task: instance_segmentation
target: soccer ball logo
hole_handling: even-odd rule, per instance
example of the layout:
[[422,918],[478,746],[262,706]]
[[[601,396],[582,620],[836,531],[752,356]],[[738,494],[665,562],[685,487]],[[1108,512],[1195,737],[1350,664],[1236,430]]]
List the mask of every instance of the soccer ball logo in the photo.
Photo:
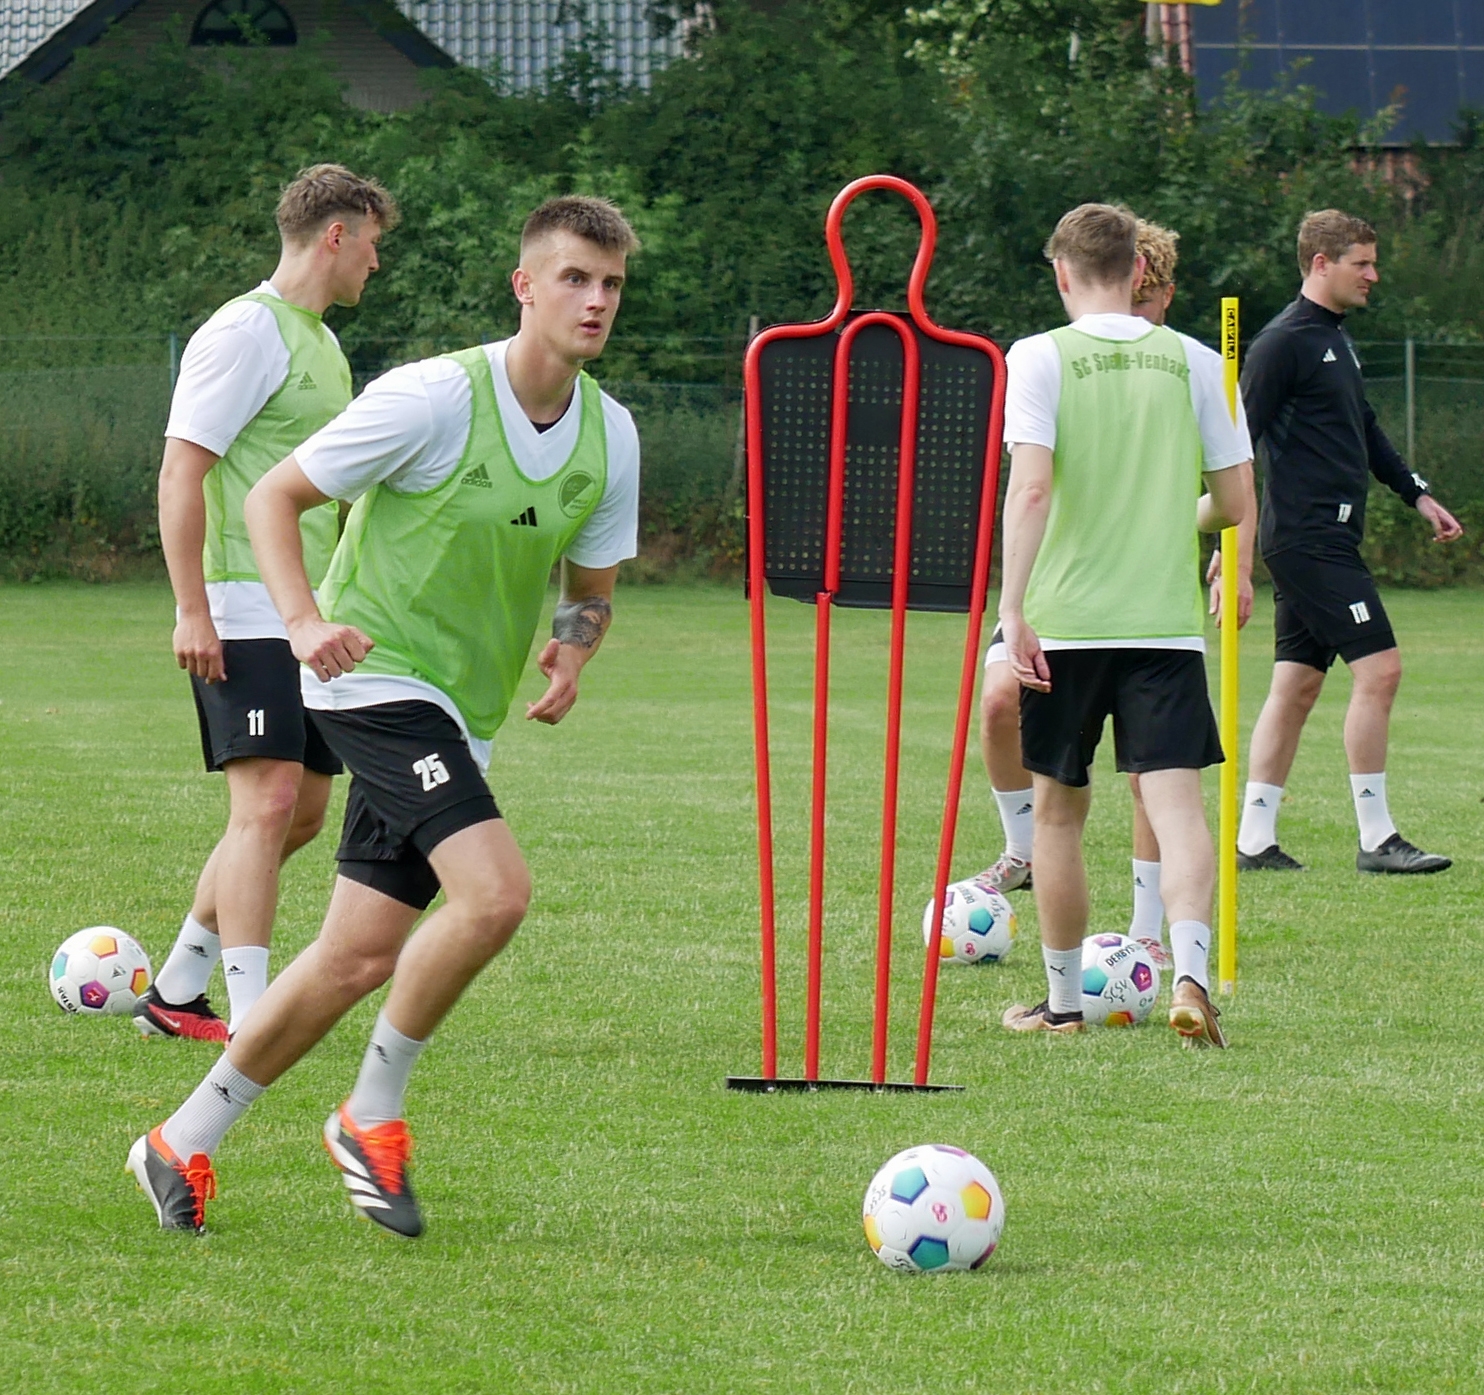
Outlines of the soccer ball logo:
[[65,1012],[86,1015],[127,1015],[152,981],[151,965],[145,951],[132,937],[113,927],[99,926],[78,931],[62,944],[51,961],[49,983],[53,998]]
[[1160,985],[1159,972],[1144,947],[1134,940],[1120,934],[1107,933],[1090,936],[1083,941],[1082,971],[1083,989],[1082,1008],[1085,1022],[1112,1026],[1128,1026],[1143,1022],[1148,1016],[1157,998]]
[[945,1145],[921,1145],[897,1154],[878,1171],[865,1192],[862,1223],[869,1244],[883,1264],[908,1272],[944,1272],[977,1268],[989,1258],[999,1241],[1004,1221],[1004,1205],[995,1177],[983,1163],[965,1151]]
[[[1015,913],[1004,895],[981,877],[949,885],[945,892],[945,911],[939,943],[940,962],[968,964],[1003,961],[1013,949],[1017,933]],[[930,944],[934,930],[935,902],[930,901],[924,912],[923,925],[924,944]]]

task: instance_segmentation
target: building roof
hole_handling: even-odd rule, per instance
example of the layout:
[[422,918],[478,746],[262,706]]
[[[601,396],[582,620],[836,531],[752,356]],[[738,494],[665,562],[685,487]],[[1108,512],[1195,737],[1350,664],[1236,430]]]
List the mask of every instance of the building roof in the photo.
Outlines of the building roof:
[[[501,73],[513,91],[524,91],[540,85],[547,73],[587,36],[605,47],[607,61],[623,82],[647,86],[652,73],[682,51],[682,29],[663,36],[652,26],[647,0],[392,0],[396,6],[428,40],[459,65]],[[43,79],[60,67],[72,50],[99,37],[110,22],[131,10],[139,0],[0,0],[0,79],[71,24],[57,62],[32,75]],[[291,14],[294,0],[283,0]]]
[[625,83],[647,86],[651,73],[682,52],[683,32],[678,28],[667,36],[655,32],[646,0],[586,0],[586,4],[564,0],[394,0],[400,10],[428,37],[462,66],[499,71],[516,92],[540,85],[545,74],[587,35],[606,42],[608,63]]
[[5,75],[81,11],[87,8],[92,0],[0,0],[0,76]]

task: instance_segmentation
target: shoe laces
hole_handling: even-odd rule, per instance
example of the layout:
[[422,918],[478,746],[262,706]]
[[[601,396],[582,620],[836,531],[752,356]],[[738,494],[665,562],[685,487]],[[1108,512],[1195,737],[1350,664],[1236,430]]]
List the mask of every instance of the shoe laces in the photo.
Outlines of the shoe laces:
[[183,1178],[192,1193],[194,1222],[199,1228],[204,1222],[204,1208],[206,1200],[214,1200],[216,1195],[216,1179],[209,1157],[203,1153],[196,1153],[182,1167]]
[[411,1154],[413,1141],[404,1121],[396,1120],[359,1133],[358,1140],[367,1158],[377,1183],[383,1190],[401,1195],[406,1189],[406,1166]]

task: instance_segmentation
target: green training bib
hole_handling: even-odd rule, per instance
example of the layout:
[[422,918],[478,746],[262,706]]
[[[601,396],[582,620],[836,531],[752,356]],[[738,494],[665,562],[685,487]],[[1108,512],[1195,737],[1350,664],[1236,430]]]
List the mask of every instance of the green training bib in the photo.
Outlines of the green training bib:
[[[291,360],[287,380],[240,433],[205,478],[203,487],[208,520],[202,559],[206,582],[261,581],[242,512],[248,490],[269,470],[348,406],[353,393],[349,363],[319,315],[264,292],[251,292],[227,304],[249,301],[266,306],[274,317]],[[334,501],[303,513],[300,523],[306,572],[312,585],[318,585],[327,568],[338,534],[338,506]]]
[[1185,348],[1176,332],[1158,326],[1136,341],[1106,341],[1068,326],[1050,332],[1062,361],[1051,501],[1045,533],[1027,587],[1024,616],[1040,637],[1071,641],[1167,639],[1202,635],[1204,626],[1199,577],[1196,508],[1202,487],[1203,446],[1191,398]]
[[377,644],[357,671],[420,678],[453,699],[473,736],[488,740],[503,723],[528,657],[552,569],[597,507],[607,484],[607,446],[600,389],[585,373],[578,375],[581,421],[577,445],[563,466],[549,479],[535,482],[522,474],[507,443],[486,351],[478,346],[449,355],[469,375],[472,391],[470,432],[461,463],[442,485],[421,493],[401,493],[378,483],[355,503],[321,591],[322,612],[328,620],[356,625]]

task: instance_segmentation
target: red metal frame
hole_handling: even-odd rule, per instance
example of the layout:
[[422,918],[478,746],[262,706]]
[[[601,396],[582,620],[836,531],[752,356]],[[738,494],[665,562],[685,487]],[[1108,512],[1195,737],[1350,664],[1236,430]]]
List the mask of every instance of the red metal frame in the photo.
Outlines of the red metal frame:
[[[880,174],[853,181],[835,197],[826,220],[826,241],[839,292],[831,314],[811,324],[771,326],[752,339],[744,362],[749,530],[749,570],[757,779],[763,1023],[762,1072],[764,1079],[777,1079],[776,922],[767,697],[760,355],[774,340],[822,336],[837,331],[852,306],[853,281],[841,234],[844,212],[859,194],[879,188],[903,194],[917,210],[923,232],[908,284],[908,306],[913,323],[928,337],[982,351],[992,360],[994,374],[969,617],[934,890],[940,929],[956,826],[989,570],[1003,428],[1004,358],[997,345],[985,337],[941,328],[926,314],[923,293],[935,249],[937,220],[926,197],[906,180]],[[824,822],[827,766],[830,619],[840,579],[850,351],[857,334],[870,325],[887,324],[902,337],[904,366],[895,544],[871,1081],[885,1084],[896,835],[903,659],[910,559],[920,367],[917,339],[898,316],[872,311],[853,320],[840,334],[834,353],[826,524],[824,589],[817,594],[805,1063],[805,1079],[818,1080],[823,940]],[[938,933],[930,935],[924,966],[914,1084],[927,1084],[938,965]]]

